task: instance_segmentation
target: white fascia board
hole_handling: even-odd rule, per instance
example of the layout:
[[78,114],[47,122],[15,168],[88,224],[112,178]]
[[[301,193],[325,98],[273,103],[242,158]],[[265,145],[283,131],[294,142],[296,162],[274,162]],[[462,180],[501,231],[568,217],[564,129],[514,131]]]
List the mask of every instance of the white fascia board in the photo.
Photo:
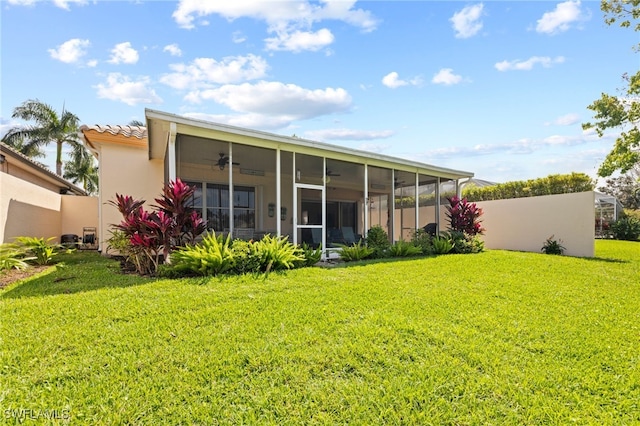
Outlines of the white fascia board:
[[[471,172],[451,169],[385,155],[368,152],[301,138],[284,136],[271,133],[195,119],[145,108],[145,115],[148,120],[154,120],[177,124],[177,132],[188,135],[212,138],[210,132],[218,133],[221,140],[257,146],[274,149],[278,147],[282,150],[305,154],[318,155],[333,159],[410,172],[451,179],[471,178],[475,175]],[[162,138],[155,140],[155,133],[149,128],[149,149],[153,151],[152,144],[163,143]],[[251,143],[257,139],[261,143]],[[230,137],[221,137],[224,135],[230,135]]]

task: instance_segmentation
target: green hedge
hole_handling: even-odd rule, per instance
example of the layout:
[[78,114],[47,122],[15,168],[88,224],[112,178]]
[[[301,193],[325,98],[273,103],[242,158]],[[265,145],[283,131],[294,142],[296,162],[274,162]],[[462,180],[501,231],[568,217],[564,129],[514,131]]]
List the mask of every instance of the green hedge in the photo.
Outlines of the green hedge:
[[588,175],[581,173],[562,174],[550,175],[544,178],[532,179],[524,181],[513,181],[480,188],[472,186],[464,188],[462,195],[469,201],[482,201],[506,199],[538,196],[547,195],[582,192],[595,190],[595,183]]

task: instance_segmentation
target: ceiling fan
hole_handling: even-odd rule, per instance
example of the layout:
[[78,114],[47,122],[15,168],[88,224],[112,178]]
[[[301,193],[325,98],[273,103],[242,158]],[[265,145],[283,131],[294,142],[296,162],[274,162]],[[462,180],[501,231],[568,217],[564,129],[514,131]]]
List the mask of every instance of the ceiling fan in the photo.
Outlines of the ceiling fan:
[[[229,156],[222,152],[219,152],[219,157],[216,161],[216,163],[220,170],[224,170],[225,166],[229,164]],[[235,165],[239,165],[239,163],[238,162],[234,162],[231,164]]]
[[326,176],[330,177],[334,177],[341,176],[341,174],[340,173],[336,173],[329,169],[326,169]]

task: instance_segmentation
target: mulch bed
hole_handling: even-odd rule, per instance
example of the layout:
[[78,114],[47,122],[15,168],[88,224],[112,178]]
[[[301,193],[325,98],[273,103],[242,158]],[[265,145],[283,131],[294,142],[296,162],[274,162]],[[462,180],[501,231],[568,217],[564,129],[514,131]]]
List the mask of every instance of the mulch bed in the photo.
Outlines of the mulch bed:
[[0,272],[0,289],[1,289],[19,280],[21,280],[37,274],[50,267],[52,265],[37,265],[35,266],[30,266],[24,270],[12,269],[7,270]]

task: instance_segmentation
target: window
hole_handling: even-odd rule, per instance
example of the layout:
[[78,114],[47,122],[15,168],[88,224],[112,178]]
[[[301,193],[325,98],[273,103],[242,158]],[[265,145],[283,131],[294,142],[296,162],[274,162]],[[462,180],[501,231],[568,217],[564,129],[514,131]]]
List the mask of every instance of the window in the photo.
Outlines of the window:
[[[191,206],[196,209],[200,210],[202,217],[207,219],[207,229],[222,232],[230,228],[229,219],[230,210],[229,205],[229,192],[228,185],[215,184],[195,182],[188,182],[189,185],[196,187],[196,191],[192,197]],[[234,186],[234,228],[255,228],[255,188],[243,186]]]

